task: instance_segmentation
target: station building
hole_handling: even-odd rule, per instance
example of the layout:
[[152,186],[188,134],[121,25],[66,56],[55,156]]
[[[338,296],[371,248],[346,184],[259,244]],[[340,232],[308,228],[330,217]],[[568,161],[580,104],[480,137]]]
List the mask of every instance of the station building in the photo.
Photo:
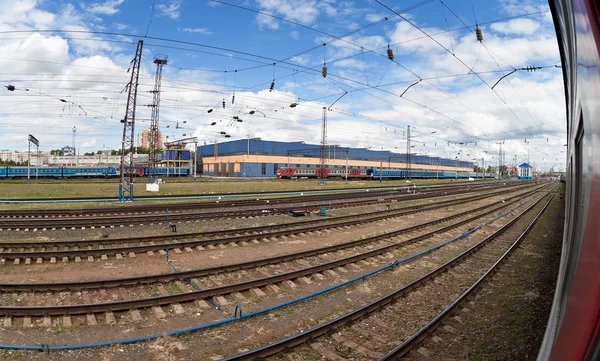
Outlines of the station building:
[[[204,145],[197,147],[198,168],[206,176],[229,177],[256,177],[271,178],[275,177],[278,168],[289,167],[301,167],[318,168],[320,163],[320,145],[297,142],[289,142],[269,141],[258,138],[245,139]],[[352,148],[335,145],[327,145],[327,167],[345,169],[347,164],[348,169],[391,168],[407,169],[406,154],[395,153],[388,151],[379,151],[361,148]],[[473,164],[470,162],[412,154],[411,159],[411,170],[416,171],[420,170],[445,171],[462,171],[473,172]]]
[[519,168],[518,179],[529,180],[531,180],[533,177],[532,167],[527,163],[523,163],[519,165]]

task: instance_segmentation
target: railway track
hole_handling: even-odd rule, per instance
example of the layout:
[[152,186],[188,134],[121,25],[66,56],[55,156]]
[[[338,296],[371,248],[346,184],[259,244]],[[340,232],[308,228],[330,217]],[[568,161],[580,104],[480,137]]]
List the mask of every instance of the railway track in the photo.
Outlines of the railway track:
[[[349,265],[356,266],[356,262],[390,252],[395,248],[401,247],[430,238],[435,235],[463,225],[467,225],[502,208],[510,207],[509,203],[477,215],[468,217],[457,223],[448,225],[403,241],[352,256],[286,273],[225,286],[172,295],[167,295],[151,298],[104,303],[70,305],[49,307],[44,306],[36,307],[0,307],[0,315],[11,317],[25,317],[24,324],[31,322],[31,317],[42,317],[46,319],[52,316],[63,315],[74,315],[87,314],[88,319],[95,314],[106,313],[107,320],[115,318],[113,312],[121,312],[125,311],[140,315],[138,309],[145,308],[152,308],[156,314],[160,314],[157,310],[164,305],[172,305],[176,312],[183,309],[180,303],[185,302],[194,302],[201,307],[209,306],[202,300],[210,297],[217,298],[221,295],[232,294],[238,299],[240,291],[251,290],[260,294],[259,287],[268,286],[273,286],[278,283],[318,275],[322,272]],[[101,287],[121,287],[127,284],[136,284],[150,282],[165,281],[168,275],[160,275],[152,281],[151,277],[139,278],[132,283],[133,279],[111,280],[83,283],[34,285],[0,285],[2,292],[62,290]],[[367,241],[371,243],[380,240],[397,236],[399,232],[391,232],[387,234],[372,237]],[[406,233],[409,229],[414,231],[440,222],[434,221],[401,230]],[[189,280],[190,273],[184,272],[168,276]],[[247,263],[233,266],[229,271],[249,268]],[[274,260],[260,260],[255,262],[254,267],[271,263]],[[306,259],[310,254],[295,254],[293,259]],[[226,270],[222,269],[210,271],[221,273]],[[289,261],[289,257],[284,257],[280,261]],[[189,284],[200,282],[196,280]],[[181,288],[183,283],[179,281]],[[448,218],[457,218],[453,216]]]
[[[176,213],[164,213],[160,215],[126,215],[98,217],[90,217],[22,218],[0,219],[0,230],[29,231],[41,231],[62,229],[109,228],[137,225],[189,222],[198,222],[210,219],[225,218],[243,218],[258,217],[281,214],[286,214],[292,211],[314,211],[324,207],[331,209],[347,208],[402,201],[416,200],[482,191],[480,188],[466,190],[438,191],[421,194],[400,194],[396,193],[391,195],[370,197],[354,201],[343,200],[335,202],[329,201],[313,204],[308,203],[294,207],[283,203],[278,206],[272,204],[268,207],[263,206],[258,209],[245,209],[239,210],[240,206],[233,210],[206,212]],[[502,188],[507,190],[528,186],[520,186]]]
[[[142,205],[119,207],[100,207],[77,209],[53,209],[31,210],[0,210],[0,220],[47,218],[69,218],[111,216],[124,216],[129,214],[138,215],[150,214],[163,215],[168,208],[171,213],[188,210],[238,208],[242,206],[252,206],[261,207],[280,204],[290,204],[317,201],[339,200],[341,198],[350,199],[354,198],[375,197],[390,195],[396,195],[410,191],[416,192],[420,194],[464,191],[468,189],[482,189],[515,186],[509,182],[507,185],[501,184],[496,185],[486,184],[463,184],[439,187],[420,187],[416,188],[404,187],[398,187],[391,190],[375,190],[369,189],[359,192],[293,196],[283,197],[276,197],[230,200],[225,198],[216,201]],[[515,183],[518,185],[523,183]]]
[[518,245],[542,214],[554,196],[555,192],[541,198],[499,229],[449,261],[409,283],[382,297],[341,316],[283,339],[246,352],[233,355],[222,359],[223,361],[244,360],[258,360],[284,353],[293,360],[302,359],[301,354],[333,360],[351,359],[372,360],[386,360],[397,359],[405,354],[429,333],[480,285],[485,279]]
[[[83,259],[93,261],[98,257],[106,260],[110,256],[114,256],[118,259],[125,257],[132,257],[142,252],[153,256],[155,251],[164,254],[168,249],[178,252],[184,251],[191,252],[195,249],[201,252],[206,247],[218,247],[245,245],[249,242],[269,241],[281,237],[287,237],[314,232],[327,231],[389,219],[417,213],[439,209],[443,207],[468,203],[490,197],[499,192],[494,192],[464,199],[443,201],[435,204],[418,205],[401,208],[401,209],[338,217],[334,219],[324,219],[242,229],[182,234],[174,236],[168,235],[80,241],[22,242],[0,242],[0,265],[12,260],[17,264],[29,264],[33,261],[39,264],[46,260],[54,263],[58,260],[65,262],[72,260],[79,262]],[[532,194],[538,191],[539,187],[496,202],[488,206],[496,205],[520,197],[524,194]],[[233,233],[233,237],[209,238]]]

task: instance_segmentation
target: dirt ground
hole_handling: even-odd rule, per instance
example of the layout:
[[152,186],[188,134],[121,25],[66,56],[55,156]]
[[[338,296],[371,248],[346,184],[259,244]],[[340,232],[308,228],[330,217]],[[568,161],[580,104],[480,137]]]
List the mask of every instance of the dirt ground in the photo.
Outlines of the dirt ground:
[[[445,323],[456,329],[453,335],[440,327],[434,334],[444,341],[437,343],[430,338],[417,347],[423,347],[431,353],[430,360],[449,360],[492,361],[515,360],[524,361],[536,359],[544,334],[554,294],[555,285],[560,262],[561,245],[563,237],[564,203],[564,192],[560,197],[556,196],[546,212],[511,258],[489,282],[476,293],[475,299],[467,303],[459,315],[465,324],[449,321]],[[413,351],[406,360],[423,360],[423,354]]]
[[[415,184],[431,184],[452,183],[448,180],[414,180],[410,183],[400,180],[389,180],[382,183],[375,181],[355,181],[331,180],[322,186],[315,180],[302,180],[254,179],[250,180],[242,179],[222,179],[201,178],[196,182],[183,182],[175,180],[168,180],[160,186],[160,192],[146,192],[145,187],[146,183],[139,179],[134,185],[134,196],[141,197],[152,195],[173,195],[196,194],[205,195],[214,194],[279,191],[310,190],[345,188],[403,186]],[[65,181],[57,182],[44,181],[39,183],[32,182],[28,185],[26,181],[14,180],[5,180],[0,183],[0,198],[6,199],[25,198],[50,198],[107,197],[118,197],[118,179],[101,182],[93,181],[86,183],[80,181],[74,182]],[[0,209],[6,209],[4,204]]]

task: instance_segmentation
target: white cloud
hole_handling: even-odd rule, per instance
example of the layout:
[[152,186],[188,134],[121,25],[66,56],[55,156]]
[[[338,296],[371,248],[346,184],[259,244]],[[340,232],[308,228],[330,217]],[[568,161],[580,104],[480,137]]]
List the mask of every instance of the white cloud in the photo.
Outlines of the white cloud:
[[533,20],[529,19],[515,19],[505,22],[498,23],[494,23],[490,25],[491,30],[505,34],[522,34],[531,35],[535,33],[540,27],[539,23]]
[[180,9],[179,11],[181,4],[178,2],[172,2],[171,4],[167,5],[161,4],[157,5],[157,8],[160,16],[166,16],[174,20],[175,20],[179,19],[180,15]]
[[110,15],[114,15],[119,11],[118,7],[125,1],[123,0],[106,0],[108,1],[92,3],[85,9],[90,12],[95,14]]
[[182,29],[178,28],[179,31],[187,32],[192,33],[196,33],[205,35],[209,35],[213,33],[207,30],[209,29],[205,28],[184,28]]
[[294,30],[292,31],[290,31],[289,34],[290,37],[295,40],[298,40],[300,36],[300,33],[298,31]]

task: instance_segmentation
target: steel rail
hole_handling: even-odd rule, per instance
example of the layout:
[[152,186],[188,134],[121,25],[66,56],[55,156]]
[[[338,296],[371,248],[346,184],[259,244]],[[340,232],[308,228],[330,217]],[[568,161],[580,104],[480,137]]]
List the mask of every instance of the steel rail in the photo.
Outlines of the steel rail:
[[505,208],[508,204],[491,211],[459,222],[413,238],[408,240],[357,255],[315,266],[287,273],[241,283],[185,293],[132,300],[127,300],[103,303],[54,306],[0,306],[0,315],[13,316],[40,316],[77,315],[90,313],[113,312],[167,305],[175,303],[187,302],[229,293],[242,291],[312,274],[371,257],[387,252],[391,249],[411,244],[430,237],[436,233],[441,233],[480,218],[500,208]]
[[479,279],[448,306],[444,310],[431,320],[424,326],[399,345],[379,359],[379,361],[385,361],[398,359],[409,352],[413,348],[417,345],[440,325],[443,320],[447,318],[456,307],[464,302],[473,292],[477,290],[488,277],[496,271],[500,264],[506,260],[509,256],[519,245],[522,241],[529,233],[543,213],[547,208],[554,197],[556,191],[535,218],[524,231],[509,248]]
[[[72,291],[84,289],[110,288],[152,283],[177,279],[188,279],[227,272],[258,267],[330,252],[386,238],[394,237],[400,234],[459,217],[461,215],[453,215],[440,220],[433,221],[409,227],[405,229],[371,237],[361,240],[357,240],[338,245],[330,246],[289,255],[278,256],[259,260],[225,266],[171,273],[137,277],[80,282],[54,283],[0,284],[0,291],[8,292],[29,291],[61,291],[68,290]],[[513,201],[479,215],[474,216],[454,224],[448,225],[401,242],[396,243],[347,258],[346,262],[350,263],[379,254],[387,252],[392,249],[399,247],[403,247],[465,224],[492,213],[518,201]]]
[[[110,255],[136,253],[153,252],[161,250],[188,248],[248,241],[258,238],[269,238],[293,235],[303,233],[318,231],[331,228],[337,228],[379,221],[385,219],[437,209],[448,206],[447,204],[435,204],[416,209],[408,210],[403,210],[391,215],[385,215],[377,216],[367,219],[350,220],[331,224],[323,224],[300,228],[283,230],[265,233],[258,235],[254,234],[204,240],[195,240],[172,243],[151,244],[108,248],[67,250],[57,251],[42,251],[0,252],[0,259],[10,260],[31,258],[35,259],[39,258],[46,259],[61,257],[66,257],[70,258],[79,257],[98,257],[104,255]],[[504,202],[498,201],[481,208],[497,204]],[[459,213],[459,215],[472,212],[473,210],[465,212]],[[513,199],[521,195],[517,195],[507,199]],[[538,191],[534,190],[528,193],[534,193]]]
[[[542,201],[543,197],[523,211],[519,215],[489,236],[475,245],[441,266],[416,280],[401,288],[368,304],[329,321],[302,332],[264,346],[245,352],[221,359],[220,361],[224,361],[259,360],[290,349],[310,341],[363,316],[375,311],[399,298],[403,297],[408,293],[455,265],[459,263],[478,250],[503,233]],[[536,218],[530,224],[536,222],[539,217],[540,212]],[[552,200],[552,196],[546,205]]]
[[[325,190],[311,190],[279,191],[236,193],[199,194],[185,195],[161,195],[141,197],[136,197],[137,201],[144,200],[187,199],[205,199],[221,197],[233,198],[234,197],[261,197],[284,194],[296,194],[300,193],[311,194],[346,193],[352,193],[364,191],[367,189],[372,190],[381,190],[401,188],[424,188],[431,189],[450,186],[461,186],[465,184],[490,185],[497,185],[497,182],[483,182],[479,181],[474,183],[459,182],[453,185],[448,183],[442,183],[419,186],[398,186],[394,187],[386,186],[375,186],[367,188],[362,187],[340,188],[333,188]],[[45,201],[61,201],[65,202],[72,201],[76,202],[87,201],[117,201],[119,198],[95,197],[63,198],[58,197],[56,198],[26,198],[0,199],[0,203],[21,203]],[[502,182],[505,183],[513,183],[511,182]]]
[[[379,211],[353,215],[341,216],[335,218],[314,220],[262,226],[222,230],[198,232],[180,233],[173,235],[139,236],[135,237],[117,238],[94,240],[43,241],[33,242],[0,242],[0,257],[2,259],[3,249],[10,248],[29,248],[78,247],[115,244],[121,244],[176,240],[203,237],[211,237],[232,234],[240,234],[249,233],[249,236],[264,236],[271,237],[263,231],[274,229],[302,227],[311,224],[320,224],[327,223],[327,226],[335,227],[335,225],[338,221],[363,217],[368,217],[365,221],[369,221],[374,216],[385,216],[394,217],[405,215],[403,212],[411,210],[430,210],[439,208],[445,206],[462,204],[479,200],[494,196],[498,193],[505,193],[507,190],[503,190],[475,196],[438,202],[434,204],[414,205],[391,210]],[[521,191],[523,189],[518,189],[511,192]],[[500,203],[496,202],[492,204]]]
[[[476,192],[481,189],[477,188],[466,191],[459,190],[449,193],[434,192],[417,194],[404,194],[388,195],[387,198],[380,195],[370,196],[363,195],[363,199],[354,201],[341,200],[337,202],[330,200],[320,200],[320,203],[302,206],[290,207],[286,202],[281,208],[269,203],[261,204],[259,209],[239,210],[221,210],[210,212],[204,212],[172,213],[168,218],[173,221],[178,221],[202,219],[225,218],[248,216],[263,216],[277,214],[284,214],[294,209],[309,210],[314,210],[324,206],[331,208],[338,208],[348,206],[358,206],[390,202],[392,200],[409,200],[433,198],[433,197]],[[115,216],[91,217],[75,217],[29,218],[25,217],[15,218],[0,218],[0,229],[43,228],[67,228],[89,226],[105,226],[144,223],[149,222],[154,223],[166,221],[166,214],[123,215]],[[307,203],[311,200],[303,200],[297,203]],[[378,199],[375,201],[365,201],[370,199]],[[237,205],[238,208],[244,205]]]
[[[167,208],[175,210],[179,209],[221,207],[231,207],[243,205],[258,206],[268,203],[281,202],[289,202],[307,200],[330,199],[336,199],[343,195],[348,198],[359,197],[371,194],[392,194],[408,190],[416,190],[420,192],[429,191],[437,192],[447,190],[454,190],[468,188],[482,188],[497,187],[497,186],[486,184],[458,184],[460,185],[436,187],[418,187],[416,188],[399,186],[394,188],[378,189],[365,188],[360,191],[341,193],[310,194],[310,191],[304,192],[298,190],[299,195],[278,197],[276,196],[258,199],[256,197],[261,196],[248,194],[249,199],[241,199],[235,200],[227,199],[236,194],[213,195],[217,200],[212,201],[185,203],[169,203],[120,207],[106,207],[55,209],[33,210],[14,211],[12,210],[0,210],[0,219],[13,217],[34,216],[44,217],[71,214],[69,215],[80,216],[86,214],[112,214],[122,212],[140,212],[161,211]],[[269,193],[275,195],[278,193]]]

